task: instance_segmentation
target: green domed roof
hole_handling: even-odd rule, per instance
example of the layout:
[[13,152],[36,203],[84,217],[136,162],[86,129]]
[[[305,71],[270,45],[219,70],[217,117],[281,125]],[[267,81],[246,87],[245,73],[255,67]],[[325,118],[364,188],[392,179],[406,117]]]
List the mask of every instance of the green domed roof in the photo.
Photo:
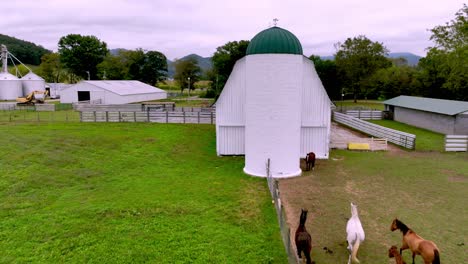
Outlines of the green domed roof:
[[275,26],[262,31],[255,36],[251,41],[247,49],[246,53],[247,55],[258,54],[268,54],[272,53],[279,54],[297,54],[302,55],[303,53],[302,47],[299,41],[296,36],[287,30]]

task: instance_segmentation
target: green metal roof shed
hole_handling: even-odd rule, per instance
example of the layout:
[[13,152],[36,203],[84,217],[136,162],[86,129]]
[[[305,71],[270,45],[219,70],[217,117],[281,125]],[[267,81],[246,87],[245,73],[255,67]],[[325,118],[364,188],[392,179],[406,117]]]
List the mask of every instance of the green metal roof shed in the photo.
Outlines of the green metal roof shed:
[[436,113],[448,115],[453,116],[468,111],[468,102],[464,101],[449,100],[429,98],[409,96],[402,95],[385,101],[384,100],[383,104],[401,107],[423,111]]

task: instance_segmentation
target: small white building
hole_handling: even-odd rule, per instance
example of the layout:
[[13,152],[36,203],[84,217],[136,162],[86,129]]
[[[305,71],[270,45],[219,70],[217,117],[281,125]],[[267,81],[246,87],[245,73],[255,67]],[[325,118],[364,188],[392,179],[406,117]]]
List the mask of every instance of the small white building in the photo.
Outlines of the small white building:
[[75,103],[81,101],[95,101],[102,104],[123,104],[162,99],[167,98],[167,93],[163,90],[146,84],[139,81],[129,80],[104,80],[100,81],[82,81],[76,84],[66,88],[60,91],[60,103]]
[[62,90],[71,86],[72,86],[72,84],[60,83],[46,83],[46,89],[49,93],[50,98],[55,99],[60,98],[60,94]]
[[329,157],[330,128],[331,116],[331,102],[315,70],[313,63],[307,57],[303,56],[302,47],[299,41],[293,34],[286,30],[275,26],[258,33],[249,44],[246,56],[237,61],[229,78],[216,104],[217,155],[245,155],[245,163],[244,172],[250,175],[266,177],[266,162],[270,158],[270,170],[273,176],[278,178],[297,176],[301,174],[300,159],[305,157],[306,153],[313,151],[317,158],[325,159]]

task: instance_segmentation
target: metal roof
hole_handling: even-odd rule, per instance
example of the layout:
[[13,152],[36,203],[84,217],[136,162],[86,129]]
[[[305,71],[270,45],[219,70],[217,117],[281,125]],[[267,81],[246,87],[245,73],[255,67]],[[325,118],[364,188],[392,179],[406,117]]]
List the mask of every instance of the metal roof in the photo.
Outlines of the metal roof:
[[43,81],[45,80],[41,77],[37,75],[32,72],[29,72],[29,73],[22,77],[21,79],[24,80],[32,80]]
[[418,110],[443,114],[448,115],[454,115],[468,111],[468,102],[464,101],[449,100],[429,98],[409,96],[404,96],[402,95],[382,102],[387,105],[391,105],[401,107]]
[[7,72],[0,72],[0,80],[18,80],[20,79],[15,76]]
[[287,30],[275,26],[264,30],[254,36],[249,45],[246,52],[247,55],[258,54],[296,54],[303,55],[302,47],[300,42],[295,35]]
[[[144,83],[139,81],[131,80],[103,80],[99,81],[83,81],[78,84],[85,83],[107,90],[116,94],[123,95],[143,94],[154,93],[166,93],[166,91]],[[69,88],[64,88],[67,89]]]

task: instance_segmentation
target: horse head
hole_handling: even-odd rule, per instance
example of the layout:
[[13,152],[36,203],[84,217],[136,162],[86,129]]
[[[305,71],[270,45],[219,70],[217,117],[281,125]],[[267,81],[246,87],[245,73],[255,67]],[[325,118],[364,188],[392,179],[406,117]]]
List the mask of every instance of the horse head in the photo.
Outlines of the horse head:
[[397,246],[393,245],[388,251],[389,258],[391,258],[396,257],[394,256],[398,253]]
[[398,229],[399,229],[399,225],[398,223],[400,222],[396,217],[392,222],[390,229],[392,232]]

